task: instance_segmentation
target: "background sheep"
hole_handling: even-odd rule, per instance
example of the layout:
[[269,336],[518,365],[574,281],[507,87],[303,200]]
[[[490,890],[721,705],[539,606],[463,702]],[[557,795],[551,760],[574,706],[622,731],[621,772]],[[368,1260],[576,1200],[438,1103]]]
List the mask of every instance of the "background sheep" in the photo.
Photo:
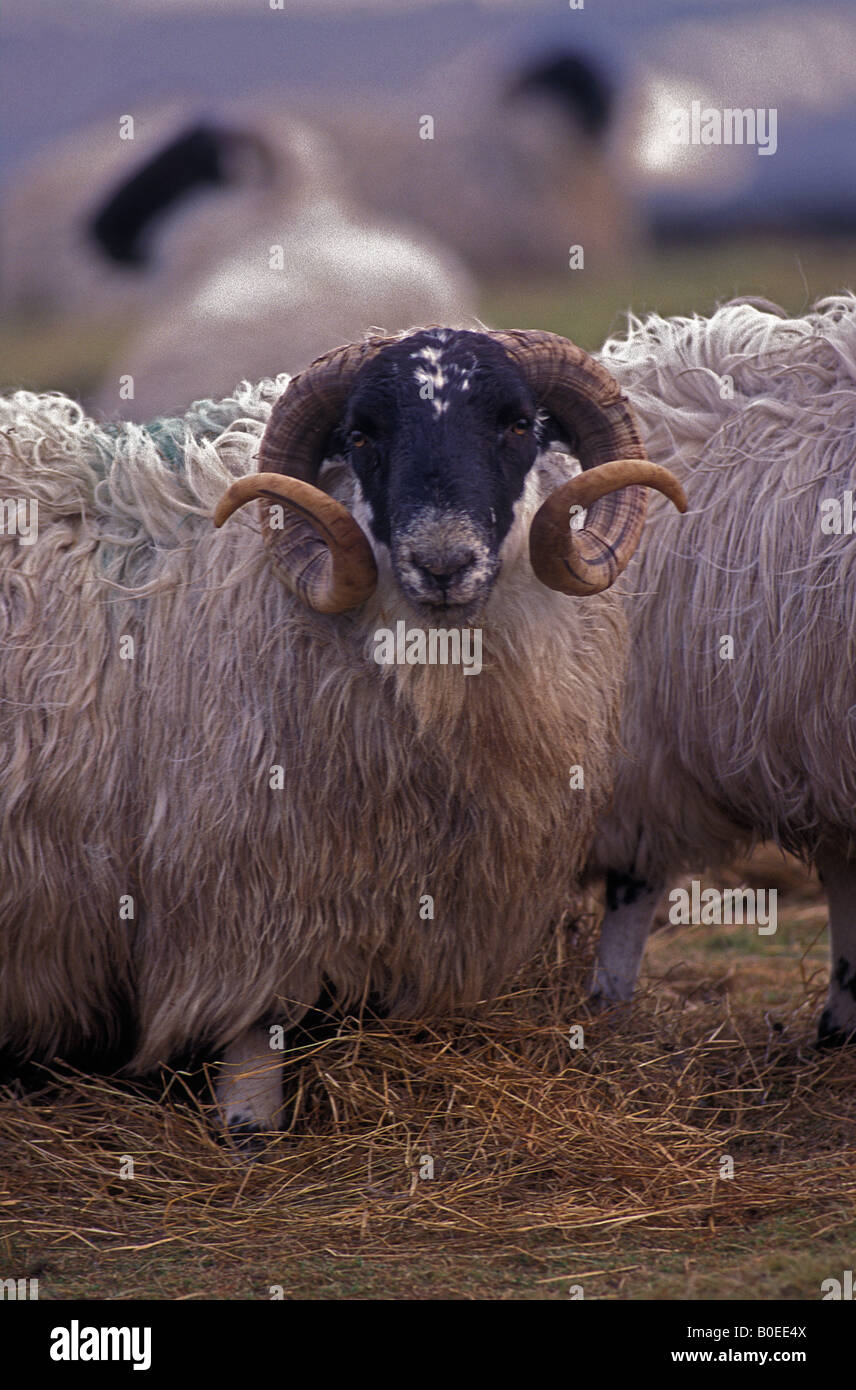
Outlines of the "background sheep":
[[118,119],[70,137],[12,186],[2,264],[3,299],[8,311],[121,322],[120,343],[91,404],[104,413],[140,420],[183,409],[196,398],[230,393],[237,380],[299,369],[335,342],[354,340],[376,323],[393,332],[421,321],[459,323],[475,309],[475,290],[456,258],[405,228],[378,224],[345,190],[345,175],[332,145],[317,128],[280,109],[274,118],[262,103],[231,103],[213,120],[186,122],[173,107],[135,120],[133,140],[121,140]]
[[[811,312],[793,321],[743,302],[724,306],[712,318],[632,320],[626,337],[607,341],[601,357],[632,400],[651,456],[685,478],[692,511],[678,532],[666,509],[655,509],[638,555],[623,581],[633,638],[614,804],[600,829],[593,866],[607,873],[607,908],[593,990],[607,1000],[630,998],[657,902],[676,874],[728,861],[742,844],[767,838],[817,864],[829,899],[832,979],[819,1033],[821,1042],[841,1041],[856,1028],[856,631],[853,606],[856,554],[846,508],[856,489],[856,297],[845,295],[823,301]],[[733,659],[722,659],[724,638],[733,638]]]
[[[277,122],[240,103],[225,104],[214,118],[189,119],[184,106],[176,102],[148,110],[135,109],[132,126],[119,114],[66,134],[14,175],[4,189],[4,236],[0,263],[3,307],[6,313],[98,317],[141,309],[232,249],[247,229],[275,217],[283,208],[335,192],[337,175],[326,141],[306,123],[285,115]],[[186,149],[182,161],[189,170],[183,182],[174,180],[171,199],[159,203],[155,188],[139,193],[139,242],[126,227],[124,237],[116,232],[115,196],[148,165],[193,132],[209,141],[208,169],[198,151]],[[163,170],[160,181],[166,189],[169,170]]]
[[404,216],[456,251],[479,278],[517,272],[560,275],[568,268],[570,245],[583,245],[593,268],[601,270],[622,260],[635,244],[634,219],[622,186],[629,167],[626,119],[616,116],[613,78],[600,62],[564,43],[533,51],[533,38],[515,40],[484,38],[438,65],[416,85],[385,95],[383,100],[352,101],[344,108],[321,98],[305,104],[314,121],[330,132],[366,205],[387,217]]
[[[402,231],[367,223],[340,201],[330,197],[292,204],[287,213],[248,227],[234,251],[208,267],[149,315],[137,333],[117,353],[91,405],[105,414],[144,421],[162,413],[178,411],[208,393],[225,396],[240,379],[258,379],[280,369],[292,373],[320,355],[332,342],[355,340],[380,319],[387,330],[402,330],[419,321],[461,323],[471,314],[476,294],[467,275],[453,257]],[[125,399],[128,376],[133,381],[133,399]]]
[[[19,1056],[42,1057],[73,1045],[115,1043],[121,1004],[135,1023],[130,1070],[139,1072],[194,1048],[225,1053],[236,1078],[221,1093],[229,1124],[271,1124],[279,1104],[279,1076],[263,1025],[297,1021],[327,983],[343,1004],[359,1002],[367,989],[399,1016],[472,1002],[495,990],[566,901],[569,882],[582,866],[596,817],[606,803],[626,639],[619,599],[605,592],[632,554],[644,521],[645,481],[681,498],[670,476],[646,463],[631,416],[611,378],[568,342],[545,334],[480,334],[434,330],[334,351],[295,380],[272,410],[274,383],[156,428],[103,430],[65,399],[18,394],[3,404],[5,494],[39,500],[38,544],[6,536],[2,582],[3,838],[7,860],[0,884],[3,1044]],[[417,628],[484,626],[484,673],[473,681],[449,666],[376,664],[372,635],[401,618]],[[219,534],[209,526],[212,507],[219,523],[251,497],[263,497],[263,549],[248,514]],[[268,1077],[249,1090],[239,1079],[253,1057],[267,1060]],[[575,437],[584,474],[550,442]],[[567,520],[574,505],[586,507],[591,530],[571,531]],[[256,475],[244,476],[268,415]],[[584,787],[568,789],[571,767],[584,769]]]

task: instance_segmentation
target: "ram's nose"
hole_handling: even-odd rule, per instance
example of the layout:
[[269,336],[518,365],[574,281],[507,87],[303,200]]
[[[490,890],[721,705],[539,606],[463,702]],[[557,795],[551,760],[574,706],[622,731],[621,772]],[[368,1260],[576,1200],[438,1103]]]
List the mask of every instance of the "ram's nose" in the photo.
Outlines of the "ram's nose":
[[466,577],[475,560],[475,553],[470,547],[462,547],[454,551],[428,555],[411,551],[410,560],[415,569],[430,582],[434,581],[444,589]]
[[498,566],[487,539],[478,534],[476,526],[469,519],[456,516],[436,522],[430,515],[397,537],[393,545],[393,561],[397,580],[408,600],[421,607],[461,611],[486,598]]

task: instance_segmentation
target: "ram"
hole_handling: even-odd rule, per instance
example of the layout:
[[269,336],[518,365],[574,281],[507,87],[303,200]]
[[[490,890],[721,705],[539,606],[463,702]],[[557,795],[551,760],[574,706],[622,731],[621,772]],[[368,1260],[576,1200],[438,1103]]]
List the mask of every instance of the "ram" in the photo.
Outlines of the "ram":
[[[671,475],[647,462],[630,411],[609,375],[566,340],[535,332],[493,334],[433,329],[336,349],[293,379],[281,395],[272,381],[177,420],[103,429],[66,398],[18,393],[3,405],[4,493],[38,504],[38,540],[6,534],[0,581],[0,814],[4,862],[0,883],[0,1015],[5,1049],[18,1059],[121,1045],[120,1020],[131,1021],[130,1074],[194,1051],[226,1052],[221,1105],[231,1128],[270,1125],[280,1102],[280,1074],[266,1029],[295,1023],[327,987],[344,1006],[371,994],[395,1016],[469,1004],[495,991],[562,909],[608,797],[626,649],[625,618],[611,587],[642,532],[647,484],[684,503]],[[483,636],[483,671],[470,678],[453,665],[378,664],[378,637],[401,620],[418,629],[469,629]],[[260,497],[260,522],[246,510],[222,531],[210,525]],[[241,1081],[256,1059],[267,1067],[260,1079]]]
[[849,294],[823,301],[803,317],[789,320],[774,306],[733,301],[709,318],[632,320],[627,337],[607,342],[600,360],[623,386],[639,418],[649,455],[684,479],[693,507],[678,532],[666,510],[653,511],[637,556],[623,580],[632,634],[631,655],[613,807],[600,828],[590,870],[606,875],[608,903],[592,990],[601,1001],[627,1000],[632,993],[649,929],[663,891],[678,874],[719,865],[756,840],[771,840],[817,865],[830,903],[831,981],[818,1035],[822,1043],[842,1042],[856,1030],[856,558],[851,506],[856,486],[856,298]]

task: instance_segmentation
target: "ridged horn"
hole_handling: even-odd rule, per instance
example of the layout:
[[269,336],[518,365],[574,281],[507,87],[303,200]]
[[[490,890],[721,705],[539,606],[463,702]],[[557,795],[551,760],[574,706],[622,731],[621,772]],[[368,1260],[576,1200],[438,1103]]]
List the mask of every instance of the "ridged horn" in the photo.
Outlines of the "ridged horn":
[[[293,378],[274,406],[259,447],[259,472],[234,482],[217,504],[214,521],[218,527],[238,508],[257,498],[261,500],[262,534],[275,569],[288,587],[310,607],[322,613],[338,613],[357,606],[367,599],[377,583],[377,568],[368,538],[346,508],[315,485],[331,432],[339,420],[359,368],[395,339],[376,337],[365,342],[340,347],[322,356]],[[277,504],[283,511],[271,512]]]
[[297,596],[311,608],[321,613],[338,613],[363,603],[375,589],[377,574],[375,559],[367,537],[344,505],[311,484],[275,473],[265,472],[238,479],[221,498],[214,513],[215,526],[220,527],[234,511],[254,499],[264,499],[263,527],[275,570]]
[[[616,380],[584,351],[559,335],[535,331],[510,331],[493,335],[513,358],[530,386],[539,407],[553,415],[575,442],[584,473],[554,491],[537,512],[529,532],[530,559],[537,578],[548,587],[571,595],[589,595],[608,589],[627,566],[640,540],[647,509],[647,487],[663,492],[681,512],[686,510],[686,499],[680,483],[666,468],[648,462],[635,418]],[[572,530],[572,506],[587,510],[586,526]]]

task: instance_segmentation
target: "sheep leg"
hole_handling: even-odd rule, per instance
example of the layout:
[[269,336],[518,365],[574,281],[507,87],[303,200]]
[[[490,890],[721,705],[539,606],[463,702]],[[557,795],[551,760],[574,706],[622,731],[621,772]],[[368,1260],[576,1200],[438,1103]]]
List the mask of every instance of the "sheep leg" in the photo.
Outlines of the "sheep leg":
[[251,1145],[252,1137],[260,1131],[278,1128],[278,1118],[283,1102],[282,1063],[271,1049],[269,1031],[253,1026],[225,1048],[216,1087],[216,1095],[226,1129],[231,1137],[244,1146]]
[[818,1047],[839,1046],[847,1042],[856,1043],[856,862],[827,852],[817,855],[816,864],[828,900],[830,945],[830,981],[826,1004],[818,1025]]
[[606,909],[599,939],[596,962],[589,986],[590,1002],[597,1007],[606,1007],[614,1003],[629,1001],[633,995],[647,939],[661,897],[666,885],[662,880],[652,883],[631,874],[609,870],[606,879]]

